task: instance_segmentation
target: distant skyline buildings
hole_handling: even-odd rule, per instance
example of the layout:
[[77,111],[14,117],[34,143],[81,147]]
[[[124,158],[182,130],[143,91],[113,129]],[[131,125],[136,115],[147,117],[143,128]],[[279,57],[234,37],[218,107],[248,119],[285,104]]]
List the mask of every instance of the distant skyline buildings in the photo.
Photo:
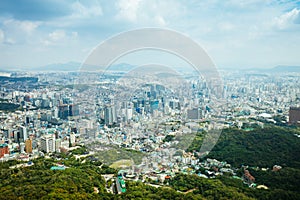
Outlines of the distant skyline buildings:
[[[147,27],[156,27],[170,29],[183,33],[199,43],[208,53],[219,67],[231,67],[236,69],[271,67],[279,65],[300,66],[298,52],[300,52],[300,1],[244,1],[240,0],[232,1],[189,1],[185,2],[170,0],[161,2],[148,0],[138,1],[128,1],[120,0],[112,2],[101,0],[95,0],[87,2],[71,1],[39,1],[30,0],[26,1],[0,1],[0,70],[33,68],[55,63],[66,63],[73,61],[82,63],[94,47],[108,38],[121,32]],[[159,52],[143,51],[133,53],[120,58],[116,63],[127,63],[137,65],[150,61],[170,66],[178,67],[188,65],[175,55]]]

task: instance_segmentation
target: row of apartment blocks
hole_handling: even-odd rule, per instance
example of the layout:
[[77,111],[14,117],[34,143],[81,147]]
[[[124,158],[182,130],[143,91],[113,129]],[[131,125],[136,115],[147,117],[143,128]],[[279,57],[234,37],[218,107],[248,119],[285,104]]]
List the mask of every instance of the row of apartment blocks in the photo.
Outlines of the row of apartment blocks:
[[[38,149],[44,153],[61,152],[61,151],[69,149],[70,146],[75,146],[76,142],[76,137],[74,133],[73,133],[71,134],[70,135],[69,140],[63,140],[60,138],[56,139],[55,134],[49,134],[43,135],[40,139],[40,144]],[[24,141],[26,142],[20,142],[19,145],[19,153],[24,154],[32,154],[33,152],[33,139],[29,138]],[[10,145],[2,141],[2,143],[0,143],[0,158],[2,158],[9,155],[14,148]]]

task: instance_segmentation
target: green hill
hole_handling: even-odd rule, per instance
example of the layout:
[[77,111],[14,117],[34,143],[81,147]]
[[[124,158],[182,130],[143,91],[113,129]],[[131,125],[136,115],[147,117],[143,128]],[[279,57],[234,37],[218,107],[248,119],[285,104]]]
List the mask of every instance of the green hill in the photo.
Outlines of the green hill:
[[258,128],[251,131],[246,131],[235,129],[224,129],[217,144],[210,153],[208,157],[214,158],[225,161],[237,167],[244,165],[264,167],[271,167],[276,164],[284,167],[286,166],[300,168],[300,138],[295,136],[296,132],[292,129],[275,127],[269,127],[264,129]]

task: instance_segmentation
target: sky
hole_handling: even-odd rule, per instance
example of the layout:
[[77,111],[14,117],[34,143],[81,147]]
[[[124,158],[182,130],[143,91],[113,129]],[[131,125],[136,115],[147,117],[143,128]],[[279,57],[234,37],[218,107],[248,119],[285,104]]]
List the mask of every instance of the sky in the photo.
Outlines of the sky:
[[[262,68],[280,65],[300,65],[300,1],[286,0],[273,1],[269,0],[189,0],[185,1],[173,0],[118,0],[114,1],[96,0],[85,1],[59,0],[0,0],[0,67],[8,69],[44,66],[52,63],[83,62],[97,45],[107,39],[119,33],[135,29],[149,27],[165,28],[177,31],[191,38],[204,48],[213,61],[218,67],[243,69],[244,68]],[[156,52],[146,52],[126,56],[116,62],[133,62],[133,64],[143,64],[145,58],[158,62],[169,59],[181,64],[178,60]]]

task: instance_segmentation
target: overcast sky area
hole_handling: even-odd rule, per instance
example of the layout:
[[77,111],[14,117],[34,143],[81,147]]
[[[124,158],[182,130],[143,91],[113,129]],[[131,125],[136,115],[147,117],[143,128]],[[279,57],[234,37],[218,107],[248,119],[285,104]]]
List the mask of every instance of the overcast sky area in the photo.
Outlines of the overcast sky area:
[[[64,63],[72,61],[82,62],[97,45],[104,40],[121,32],[144,27],[157,27],[175,30],[193,39],[203,47],[218,67],[243,69],[248,68],[258,68],[271,67],[279,65],[300,65],[300,1],[286,0],[273,1],[269,0],[198,0],[180,1],[166,0],[162,1],[156,0],[126,0],[108,1],[100,0],[82,1],[60,0],[0,0],[0,67],[9,69],[11,67],[35,67],[55,63]],[[132,62],[138,64],[133,62],[144,56],[136,55],[129,55],[126,59],[122,59],[118,62]],[[159,52],[151,58],[155,62],[159,62]]]

